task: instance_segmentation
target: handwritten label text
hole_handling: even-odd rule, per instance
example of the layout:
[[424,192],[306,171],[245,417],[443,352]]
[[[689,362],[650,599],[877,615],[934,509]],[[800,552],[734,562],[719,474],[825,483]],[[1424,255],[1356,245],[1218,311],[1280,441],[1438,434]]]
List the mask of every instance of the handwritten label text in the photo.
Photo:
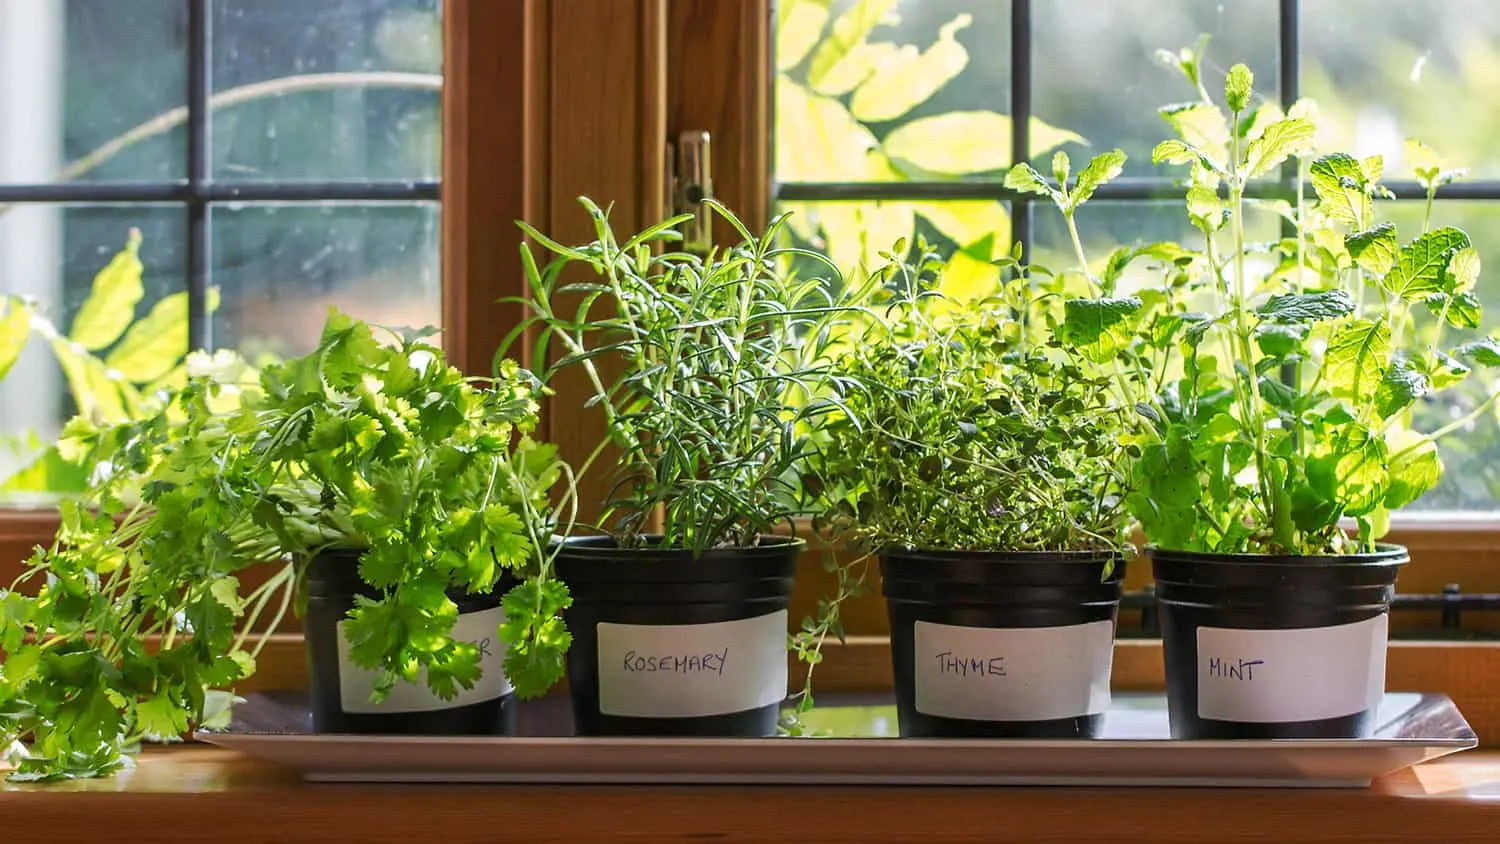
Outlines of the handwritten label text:
[[1260,659],[1250,660],[1244,659],[1228,660],[1217,657],[1211,657],[1207,663],[1209,677],[1249,682],[1254,680],[1254,671],[1256,666],[1264,665],[1265,661]]
[[935,654],[940,675],[954,675],[962,677],[1005,677],[1005,656],[984,657],[954,655],[952,651],[946,650]]
[[672,654],[642,655],[633,650],[626,651],[623,660],[623,670],[628,673],[651,673],[660,672],[685,674],[708,673],[723,675],[729,651],[728,646],[720,652],[712,652],[701,654]]

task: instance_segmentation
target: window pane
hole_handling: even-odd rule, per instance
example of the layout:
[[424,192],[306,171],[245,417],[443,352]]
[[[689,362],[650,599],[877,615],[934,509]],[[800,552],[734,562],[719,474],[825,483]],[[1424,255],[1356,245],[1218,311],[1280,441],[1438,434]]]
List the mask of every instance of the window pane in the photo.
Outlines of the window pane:
[[[37,302],[37,316],[21,359],[0,383],[0,485],[37,456],[37,443],[53,441],[63,421],[80,411],[121,420],[139,393],[146,391],[187,351],[186,319],[169,319],[170,305],[154,310],[168,295],[183,289],[185,213],[173,205],[111,206],[32,204],[0,209],[0,297],[29,297]],[[132,227],[142,233],[139,255],[143,267],[138,290],[132,277],[101,278],[101,284],[117,291],[112,300],[130,305],[84,309],[98,274],[126,244]],[[180,350],[169,347],[154,354],[142,352],[142,339],[180,332]],[[51,344],[47,338],[48,324],[75,343]],[[13,491],[0,490],[0,503],[28,498]],[[69,362],[71,372],[65,376],[62,360]]]
[[439,174],[439,119],[442,48],[439,0],[213,0],[214,33],[213,84],[217,103],[212,122],[215,177],[228,180],[288,180],[433,179]]
[[251,357],[266,354],[286,356],[306,353],[315,347],[329,306],[336,306],[354,316],[390,326],[441,325],[441,301],[438,204],[379,204],[260,204],[214,208],[211,213],[213,237],[213,284],[219,288],[223,303],[212,319],[215,346],[234,348]]
[[1453,165],[1469,167],[1476,176],[1500,176],[1500,148],[1492,141],[1500,129],[1500,69],[1495,46],[1500,39],[1500,5],[1489,0],[1320,0],[1301,4],[1304,32],[1303,84],[1306,94],[1318,100],[1326,145],[1361,155],[1383,154],[1390,177],[1411,178],[1403,163],[1404,139],[1419,136]]
[[[1254,72],[1256,91],[1274,101],[1277,97],[1277,3],[1273,0],[1238,0],[1208,4],[1198,0],[1111,0],[1107,2],[1033,2],[1033,106],[1038,119],[1055,128],[1083,136],[1090,146],[1068,145],[1067,150],[1074,159],[1117,147],[1128,154],[1125,175],[1168,175],[1151,163],[1151,149],[1170,132],[1157,110],[1160,106],[1194,100],[1198,95],[1179,72],[1156,61],[1156,50],[1192,47],[1202,33],[1213,36],[1207,47],[1205,85],[1216,102],[1222,102],[1226,68],[1243,61]],[[1033,163],[1040,166],[1050,160],[1057,136],[1032,128]],[[1322,0],[1303,5],[1322,6]]]
[[[0,183],[45,183],[57,181],[159,181],[184,175],[184,139],[181,116],[170,113],[185,102],[186,5],[179,0],[0,0]],[[120,141],[155,118],[155,127],[111,153],[99,150],[104,145]]]
[[1009,3],[1004,0],[932,0],[899,2],[784,0],[778,4],[776,99],[775,172],[781,182],[852,182],[948,179],[996,174],[1009,166],[1010,40]]

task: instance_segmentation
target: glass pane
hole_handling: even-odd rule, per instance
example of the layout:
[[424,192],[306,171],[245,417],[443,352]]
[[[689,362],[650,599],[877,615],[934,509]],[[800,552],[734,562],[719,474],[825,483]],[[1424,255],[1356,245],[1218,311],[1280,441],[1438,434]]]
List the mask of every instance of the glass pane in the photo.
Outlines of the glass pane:
[[1393,178],[1412,178],[1403,156],[1404,139],[1416,136],[1438,151],[1450,166],[1468,166],[1473,174],[1490,177],[1500,175],[1500,148],[1492,142],[1500,128],[1496,91],[1500,89],[1500,67],[1494,45],[1500,40],[1500,5],[1489,0],[1322,0],[1302,4],[1304,57],[1302,83],[1306,94],[1319,102],[1325,148],[1345,150],[1360,155],[1384,154],[1387,174]]
[[[1445,468],[1439,486],[1409,507],[1415,510],[1500,510],[1500,412],[1487,412],[1439,442],[1439,453]],[[1485,401],[1500,385],[1495,370],[1478,366],[1468,380],[1457,388],[1426,399],[1419,404],[1414,421],[1419,430],[1431,431],[1462,418]],[[1431,219],[1432,226],[1451,225],[1464,229],[1478,246],[1482,258],[1491,257],[1485,245],[1500,242],[1500,202],[1437,201]],[[1421,201],[1400,201],[1378,205],[1381,219],[1394,222],[1404,242],[1422,232],[1425,211]],[[1483,306],[1482,328],[1492,329],[1500,322],[1500,288],[1482,278],[1474,291]],[[1440,342],[1444,348],[1484,336],[1482,330],[1467,331],[1447,327]],[[1425,338],[1432,340],[1436,319],[1423,319],[1418,325]]]
[[221,293],[221,307],[213,316],[213,337],[216,347],[235,348],[253,359],[266,353],[280,357],[306,353],[315,347],[330,305],[354,316],[390,326],[441,325],[439,206],[435,204],[332,204],[258,204],[214,208],[211,213],[213,244],[213,283]]
[[[170,294],[185,289],[184,267],[185,215],[180,207],[168,205],[109,206],[29,204],[0,211],[0,296],[15,314],[16,297],[28,297],[37,303],[26,346],[15,366],[0,382],[0,486],[34,461],[42,443],[55,440],[62,422],[81,410],[113,421],[126,418],[140,393],[146,392],[187,350],[186,311],[176,320],[171,302],[156,308]],[[139,258],[143,267],[138,282],[130,274],[100,278],[100,287],[112,290],[111,305],[84,307],[95,287],[95,278],[126,245],[132,229],[140,230]],[[181,336],[180,348],[143,349],[142,340],[176,332]],[[0,503],[27,499],[47,484],[28,483],[29,493],[0,488]],[[51,343],[46,337],[52,328],[72,342]]]
[[[1237,0],[1207,4],[1198,0],[1112,0],[1108,2],[1046,2],[1033,4],[1033,105],[1036,116],[1048,126],[1087,138],[1087,148],[1071,143],[1066,148],[1073,159],[1117,147],[1127,152],[1126,175],[1169,175],[1151,163],[1151,151],[1159,141],[1172,135],[1157,108],[1198,99],[1197,93],[1178,71],[1157,61],[1156,50],[1191,48],[1202,33],[1209,35],[1204,83],[1216,102],[1222,103],[1224,76],[1229,67],[1242,61],[1252,69],[1259,95],[1277,100],[1277,3],[1273,0]],[[1062,135],[1032,127],[1033,164],[1044,166]]]
[[0,183],[45,183],[57,181],[156,181],[183,177],[185,147],[181,113],[171,114],[185,103],[186,5],[179,0],[0,0]]
[[952,179],[995,174],[1010,165],[1009,3],[1004,0],[929,0],[897,3],[886,0],[783,0],[779,3],[776,38],[775,173],[781,182],[853,182]]
[[438,177],[442,46],[439,0],[213,0],[214,33],[213,82],[216,104],[212,122],[215,177],[228,180],[287,180],[432,179]]
[[[945,201],[819,202],[779,202],[778,213],[790,213],[786,229],[788,241],[797,246],[808,247],[826,254],[847,278],[876,270],[886,262],[878,254],[890,251],[899,238],[911,243],[919,233],[947,262],[946,283],[954,286],[950,292],[966,294],[989,293],[998,276],[990,260],[1008,253],[1011,246],[1010,218],[1007,203],[988,200],[949,200]],[[827,275],[827,267],[813,261],[803,261],[798,267],[804,274]]]

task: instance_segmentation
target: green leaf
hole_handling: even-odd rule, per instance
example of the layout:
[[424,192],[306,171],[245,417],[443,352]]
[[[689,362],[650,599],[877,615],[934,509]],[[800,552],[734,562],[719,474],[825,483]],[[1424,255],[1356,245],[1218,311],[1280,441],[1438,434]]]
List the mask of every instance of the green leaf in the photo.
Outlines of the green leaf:
[[1444,318],[1447,324],[1460,328],[1469,329],[1479,328],[1481,323],[1482,305],[1472,292],[1464,292],[1451,296],[1445,293],[1432,293],[1423,301],[1431,312]]
[[1383,276],[1390,271],[1395,261],[1398,247],[1396,230],[1393,224],[1386,222],[1364,231],[1346,235],[1344,241],[1347,250],[1361,268],[1375,275]]
[[1341,288],[1309,294],[1278,294],[1273,296],[1256,311],[1263,320],[1285,324],[1314,322],[1335,319],[1354,313],[1355,303],[1352,296]]
[[1444,282],[1450,262],[1458,251],[1470,246],[1469,236],[1459,228],[1443,227],[1425,233],[1401,249],[1395,264],[1382,280],[1382,286],[1390,292],[1412,301],[1424,299],[1430,293],[1444,289]]
[[991,258],[1000,257],[1008,250],[1011,237],[1010,220],[1002,203],[988,200],[954,200],[910,203],[913,211],[927,220],[961,249],[966,250],[988,237],[992,237]]
[[1261,351],[1269,357],[1278,358],[1285,357],[1295,352],[1307,335],[1307,328],[1305,324],[1284,325],[1266,321],[1256,327],[1254,336]]
[[1424,436],[1405,429],[1397,429],[1390,437],[1389,447],[1392,453],[1389,470],[1390,484],[1383,503],[1388,510],[1396,510],[1414,502],[1438,484],[1443,468],[1436,444]]
[[776,55],[777,71],[787,71],[799,64],[812,48],[818,44],[829,16],[828,0],[788,0],[777,6]]
[[[960,175],[1002,170],[1011,166],[1011,121],[1008,116],[988,111],[953,111],[904,123],[885,138],[883,146],[887,154],[933,173]],[[1039,156],[1066,142],[1084,142],[1080,136],[1051,126],[1033,117],[1031,128],[1032,154]]]
[[1222,169],[1206,154],[1198,148],[1179,140],[1169,139],[1159,143],[1153,148],[1152,159],[1153,163],[1159,164],[1164,162],[1174,164],[1183,164],[1198,163],[1212,172],[1221,173]]
[[1481,263],[1478,251],[1472,245],[1457,249],[1447,267],[1443,285],[1444,289],[1457,293],[1465,293],[1474,289],[1481,272]]
[[1413,173],[1424,189],[1430,192],[1459,180],[1467,173],[1467,168],[1445,169],[1439,157],[1427,146],[1419,140],[1413,138],[1405,141],[1405,158]]
[[895,0],[858,0],[835,21],[831,30],[818,46],[809,65],[807,76],[808,82],[816,89],[823,79],[835,70],[859,44],[864,43],[870,33],[893,9],[896,4]]
[[1120,149],[1116,149],[1094,156],[1084,170],[1079,173],[1075,184],[1068,196],[1068,206],[1075,209],[1090,199],[1099,186],[1108,183],[1120,174],[1126,161],[1126,154]]
[[1376,411],[1381,419],[1388,419],[1418,399],[1431,393],[1431,386],[1425,374],[1417,367],[1407,360],[1399,359],[1386,369],[1376,393],[1375,402]]
[[116,341],[133,319],[136,305],[144,295],[142,280],[143,267],[138,255],[141,239],[140,231],[132,228],[126,247],[114,256],[108,265],[96,275],[89,295],[74,318],[69,334],[70,339],[86,350],[98,351]]
[[3,380],[18,359],[29,338],[30,330],[31,309],[18,301],[7,299],[0,299],[0,305],[8,306],[0,318],[0,380]]
[[1333,219],[1358,228],[1368,223],[1373,213],[1364,172],[1358,160],[1346,153],[1334,153],[1320,157],[1310,167],[1310,177],[1321,209]]
[[1064,342],[1081,348],[1090,359],[1100,363],[1113,357],[1128,338],[1128,318],[1142,309],[1142,301],[1138,296],[1089,299],[1068,299],[1064,306],[1064,322],[1059,333]]
[[1050,197],[1061,208],[1065,206],[1066,200],[1059,190],[1051,186],[1042,175],[1029,164],[1021,163],[1013,167],[1007,172],[1003,184],[1005,188],[1016,191]]
[[1484,338],[1466,343],[1454,349],[1454,354],[1461,359],[1473,364],[1486,367],[1493,367],[1500,366],[1500,342],[1492,338]]
[[1241,62],[1231,67],[1226,77],[1225,90],[1226,103],[1231,113],[1239,113],[1245,111],[1253,91],[1253,75],[1248,67]]
[[189,730],[189,714],[166,693],[160,693],[138,703],[135,709],[138,729],[142,731],[149,740],[160,741],[179,738]]
[[878,154],[878,144],[873,134],[856,120],[840,102],[813,93],[783,76],[777,76],[776,85],[775,153],[777,177],[792,181],[890,181],[900,176],[890,170],[883,156]]
[[1268,125],[1261,136],[1250,142],[1247,149],[1246,169],[1250,178],[1266,174],[1278,167],[1291,155],[1299,155],[1311,149],[1315,134],[1315,127],[1311,121],[1301,118],[1287,118]]
[[1335,396],[1361,401],[1370,398],[1383,376],[1386,358],[1390,350],[1390,332],[1384,322],[1365,319],[1357,319],[1341,326],[1335,331],[1329,341],[1323,365],[1323,377]]
[[1388,478],[1386,464],[1389,453],[1384,441],[1374,436],[1363,426],[1351,423],[1313,439],[1313,455],[1307,460],[1307,473],[1310,485],[1321,496],[1338,502],[1345,516],[1360,516],[1369,513],[1382,504],[1388,491]]
[[929,99],[939,90],[961,73],[968,63],[968,52],[956,39],[957,33],[970,25],[973,19],[970,14],[960,14],[940,28],[937,41],[919,56],[899,55],[890,58],[856,89],[850,103],[850,110],[855,117],[864,122],[880,122],[898,119]]
[[1191,147],[1213,154],[1216,159],[1221,159],[1229,141],[1229,129],[1224,113],[1215,105],[1198,101],[1166,106],[1158,110],[1163,118],[1178,134],[1181,140]]
[[1203,231],[1214,232],[1223,227],[1229,219],[1228,207],[1214,188],[1196,183],[1189,186],[1186,192],[1186,204],[1189,217],[1194,226]]

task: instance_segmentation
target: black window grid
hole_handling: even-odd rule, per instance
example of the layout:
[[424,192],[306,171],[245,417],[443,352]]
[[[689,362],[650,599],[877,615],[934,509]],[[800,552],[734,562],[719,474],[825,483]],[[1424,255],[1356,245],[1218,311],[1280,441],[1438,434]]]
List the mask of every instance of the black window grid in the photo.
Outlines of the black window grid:
[[269,202],[286,203],[432,201],[440,199],[440,183],[435,180],[344,180],[246,181],[214,179],[212,163],[210,100],[212,94],[213,30],[209,0],[183,0],[187,7],[186,132],[186,179],[143,182],[67,182],[28,184],[0,184],[0,206],[29,203],[152,204],[172,203],[186,208],[187,238],[184,251],[189,307],[189,348],[195,350],[214,348],[207,299],[212,273],[212,240],[208,213],[216,203]]
[[[971,180],[967,181],[857,182],[802,182],[773,184],[773,196],[776,201],[903,201],[990,200],[1007,202],[1011,212],[1012,239],[1021,246],[1024,260],[1031,258],[1033,242],[1033,204],[1043,198],[1005,188],[999,180]],[[1032,91],[1032,0],[1011,0],[1011,74],[1012,164],[1029,162],[1031,157],[1029,126],[1033,116]],[[1278,96],[1284,107],[1296,101],[1301,94],[1300,0],[1277,0]],[[1094,193],[1094,199],[1137,202],[1183,198],[1184,186],[1170,177],[1123,177],[1101,187]],[[1289,161],[1277,179],[1258,180],[1247,186],[1246,197],[1294,199],[1297,191],[1297,163]],[[1440,188],[1438,199],[1500,201],[1500,179],[1471,179]],[[1425,200],[1426,192],[1415,180],[1392,180],[1384,183],[1398,200]],[[1294,234],[1290,221],[1283,221],[1283,234]]]

